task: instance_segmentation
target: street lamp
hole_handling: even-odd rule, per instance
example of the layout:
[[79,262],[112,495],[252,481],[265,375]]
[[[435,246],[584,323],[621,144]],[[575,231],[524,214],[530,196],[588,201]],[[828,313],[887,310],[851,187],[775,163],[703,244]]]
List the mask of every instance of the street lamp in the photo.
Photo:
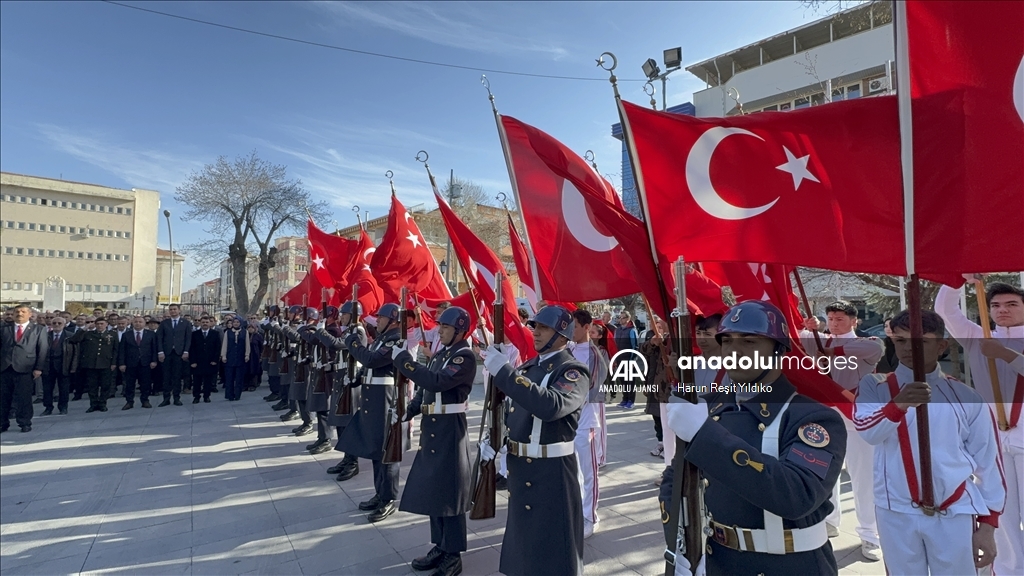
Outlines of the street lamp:
[[646,77],[651,81],[658,79],[662,81],[662,110],[667,110],[667,77],[672,73],[681,69],[682,57],[682,51],[680,47],[663,50],[663,61],[666,69],[663,74],[654,58],[650,58],[642,64],[642,69]]
[[170,263],[169,267],[170,269],[169,278],[170,282],[169,291],[169,297],[168,304],[173,303],[173,292],[174,272],[173,268],[174,262],[174,256],[171,227],[170,211],[165,209],[163,213],[166,219],[168,227],[168,233],[170,252]]

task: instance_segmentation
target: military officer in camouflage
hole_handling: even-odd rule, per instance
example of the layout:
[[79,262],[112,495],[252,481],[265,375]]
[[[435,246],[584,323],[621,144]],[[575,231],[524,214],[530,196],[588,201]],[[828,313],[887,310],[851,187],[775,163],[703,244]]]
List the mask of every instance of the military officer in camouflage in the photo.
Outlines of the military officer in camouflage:
[[[574,449],[574,441],[580,413],[589,393],[589,372],[565,347],[573,335],[573,317],[561,306],[546,306],[527,324],[533,329],[534,345],[538,355],[515,370],[509,365],[500,345],[491,345],[486,352],[485,365],[495,384],[512,401],[505,417],[508,439],[508,518],[502,545],[499,570],[508,576],[560,575],[567,576],[582,574],[584,545],[581,477]],[[482,459],[494,458],[494,452],[487,441],[480,445]]]
[[[360,388],[347,388],[349,353],[344,343],[349,334],[356,334],[360,345],[366,347],[368,339],[364,327],[358,323],[350,327],[351,317],[354,307],[353,301],[344,304],[340,310],[340,317],[336,323],[328,322],[327,326],[317,331],[317,338],[330,350],[333,364],[332,372],[334,377],[329,414],[328,424],[336,427],[338,441],[334,447],[335,451],[342,451],[340,445],[344,430],[352,420],[353,414],[339,414],[338,410],[341,394],[350,394],[353,409],[358,410],[360,403]],[[357,475],[359,470],[357,457],[347,453],[340,463],[327,469],[328,474],[337,474],[336,481],[346,481]]]
[[345,340],[345,345],[349,352],[363,367],[364,375],[353,384],[361,388],[362,398],[338,445],[346,454],[371,460],[373,467],[375,494],[370,500],[359,503],[359,509],[370,512],[368,518],[372,523],[382,520],[393,514],[397,509],[395,502],[399,481],[399,463],[383,464],[385,434],[390,425],[389,414],[399,400],[405,401],[397,392],[392,361],[392,349],[399,341],[400,316],[403,312],[397,304],[389,303],[382,305],[376,314],[378,338],[367,347],[361,343],[359,334],[349,334]]
[[392,351],[395,368],[415,382],[419,389],[405,412],[407,421],[420,414],[423,418],[419,449],[408,476],[401,501],[400,510],[429,516],[433,547],[425,556],[413,559],[411,566],[418,571],[434,570],[430,576],[454,576],[462,572],[461,552],[467,551],[467,534],[466,513],[470,507],[472,496],[471,463],[466,412],[476,373],[476,358],[466,339],[470,323],[469,314],[461,307],[449,307],[438,318],[441,349],[433,354],[425,366],[416,362],[404,347],[395,346]]
[[734,306],[722,317],[716,337],[724,355],[756,361],[752,366],[727,370],[732,386],[703,395],[701,402],[695,405],[673,396],[666,408],[669,425],[689,445],[683,457],[698,466],[705,480],[705,507],[710,533],[703,558],[707,574],[838,574],[837,564],[828,537],[824,519],[833,510],[829,497],[840,474],[846,448],[846,429],[838,412],[798,393],[773,360],[784,355],[791,345],[783,314],[767,301],[747,301]]

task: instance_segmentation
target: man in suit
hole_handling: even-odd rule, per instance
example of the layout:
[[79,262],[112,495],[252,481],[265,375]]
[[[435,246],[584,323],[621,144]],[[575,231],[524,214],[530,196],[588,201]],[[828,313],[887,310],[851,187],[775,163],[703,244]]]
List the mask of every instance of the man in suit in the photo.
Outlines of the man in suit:
[[46,365],[43,376],[43,397],[44,410],[41,415],[46,416],[51,415],[53,411],[53,392],[55,385],[58,391],[58,402],[57,407],[60,414],[66,415],[68,406],[72,362],[74,358],[75,347],[69,340],[71,335],[66,328],[66,321],[63,317],[57,316],[51,322],[51,330],[47,337],[49,346]]
[[145,320],[140,316],[135,316],[132,320],[132,327],[121,336],[118,352],[118,363],[124,386],[124,392],[126,403],[122,410],[127,410],[133,408],[136,382],[138,384],[143,408],[152,408],[148,398],[151,392],[151,371],[157,367],[157,345],[155,333],[145,329]]
[[180,317],[180,307],[176,304],[169,304],[168,309],[169,318],[164,319],[157,331],[158,360],[163,364],[163,376],[164,380],[163,391],[164,401],[158,406],[163,407],[170,404],[172,395],[176,406],[182,406],[180,398],[182,387],[182,381],[185,364],[189,361],[189,353],[193,331],[191,324]]
[[200,320],[200,329],[192,334],[190,351],[192,383],[193,403],[199,403],[201,395],[205,403],[209,403],[211,394],[214,390],[219,369],[218,359],[221,354],[221,335],[211,327],[215,321],[211,318],[204,315]]
[[32,398],[34,379],[41,376],[45,368],[48,350],[47,333],[46,328],[30,322],[32,310],[26,305],[18,305],[13,312],[13,323],[5,323],[0,331],[0,432],[7,431],[10,425],[10,414],[12,405],[16,413],[16,420],[22,432],[31,432],[31,419],[33,415]]

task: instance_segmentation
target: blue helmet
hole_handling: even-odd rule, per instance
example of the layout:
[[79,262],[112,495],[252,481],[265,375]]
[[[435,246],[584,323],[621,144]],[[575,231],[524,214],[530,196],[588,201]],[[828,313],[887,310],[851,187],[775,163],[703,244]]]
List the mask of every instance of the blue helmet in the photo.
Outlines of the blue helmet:
[[468,312],[460,307],[455,306],[446,308],[438,318],[437,323],[452,326],[458,332],[464,333],[468,331],[470,324],[470,318]]
[[288,308],[288,312],[289,316],[293,316],[302,314],[303,306],[299,305],[293,305]]
[[792,349],[787,325],[783,313],[776,307],[768,302],[757,300],[751,300],[737,304],[725,312],[719,325],[716,340],[721,343],[723,334],[744,334],[765,336],[777,342],[786,350]]
[[340,314],[352,314],[354,307],[353,301],[346,301],[342,306],[340,310]]
[[386,303],[380,307],[376,314],[377,317],[385,317],[392,321],[399,321],[401,309],[398,304],[392,303]]
[[314,307],[306,307],[306,320],[319,320],[319,310]]
[[269,312],[268,317],[274,317],[279,315],[280,313],[280,307],[277,305],[273,305],[269,307]]
[[339,309],[334,306],[327,306],[325,312],[325,320],[337,320],[339,316]]
[[550,327],[555,330],[556,334],[563,336],[568,340],[572,340],[574,327],[574,321],[573,317],[564,307],[557,306],[545,306],[527,323],[531,328],[538,324]]

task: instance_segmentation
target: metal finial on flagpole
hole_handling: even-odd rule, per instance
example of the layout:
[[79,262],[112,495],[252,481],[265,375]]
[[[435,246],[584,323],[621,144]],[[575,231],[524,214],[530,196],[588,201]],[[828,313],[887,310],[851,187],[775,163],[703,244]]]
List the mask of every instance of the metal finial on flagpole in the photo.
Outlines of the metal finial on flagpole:
[[393,197],[395,194],[396,196],[396,191],[393,180],[394,173],[390,170],[387,170],[385,174],[385,175],[389,180],[390,185]]
[[488,94],[488,98],[490,102],[492,107],[492,111],[497,114],[495,99],[493,94],[491,91],[489,81],[486,75],[481,75],[481,83],[485,88]]
[[584,155],[584,159],[589,162],[595,171],[595,173],[598,169],[596,162],[596,157],[594,151],[587,149]]
[[419,162],[423,163],[426,170],[433,190],[437,190],[436,180],[435,179],[428,164],[429,156],[428,152],[424,150],[419,150],[414,158]]
[[648,81],[643,85],[643,91],[651,98],[650,103],[653,110],[657,111],[657,102],[655,96],[656,89],[652,82]]
[[740,93],[735,87],[731,87],[727,90],[726,94],[735,101],[741,115],[745,115],[742,103],[740,99]]
[[507,212],[508,212],[507,201],[507,196],[504,192],[499,192],[496,196],[495,198],[500,202]]
[[[596,61],[597,62],[597,66],[609,72],[610,74],[609,80],[613,87],[614,94],[618,99],[619,95],[617,84],[617,77],[614,72],[617,67],[617,58],[612,52],[603,52]],[[611,61],[610,65],[605,61],[605,56],[610,57]]]

